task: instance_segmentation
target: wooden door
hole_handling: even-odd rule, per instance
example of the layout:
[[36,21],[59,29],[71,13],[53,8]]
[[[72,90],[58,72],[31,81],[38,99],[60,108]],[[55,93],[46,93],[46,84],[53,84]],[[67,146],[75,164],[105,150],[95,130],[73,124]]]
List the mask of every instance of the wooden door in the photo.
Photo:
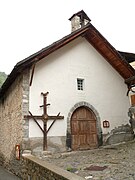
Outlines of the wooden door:
[[71,118],[71,129],[72,145],[71,143],[72,150],[80,150],[96,148],[97,146],[97,136],[96,119],[94,113],[85,107],[80,107],[74,112]]

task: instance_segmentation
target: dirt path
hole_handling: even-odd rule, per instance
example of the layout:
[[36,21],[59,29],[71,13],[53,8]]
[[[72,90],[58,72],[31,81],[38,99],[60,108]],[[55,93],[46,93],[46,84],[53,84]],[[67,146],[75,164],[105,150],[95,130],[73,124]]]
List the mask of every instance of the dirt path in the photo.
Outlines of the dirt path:
[[77,174],[78,175],[90,180],[135,180],[135,141],[131,141],[133,142],[124,143],[119,145],[108,146],[93,150],[83,151],[64,153],[60,154],[56,154],[46,157],[42,158],[64,169],[72,172]]

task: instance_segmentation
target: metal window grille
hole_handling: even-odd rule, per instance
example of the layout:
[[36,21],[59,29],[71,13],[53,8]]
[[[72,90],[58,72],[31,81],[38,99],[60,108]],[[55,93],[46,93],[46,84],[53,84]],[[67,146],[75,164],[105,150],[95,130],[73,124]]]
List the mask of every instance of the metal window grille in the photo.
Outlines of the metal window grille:
[[82,79],[77,79],[77,89],[79,90],[83,90],[84,88],[83,86],[84,82],[83,84],[84,80]]

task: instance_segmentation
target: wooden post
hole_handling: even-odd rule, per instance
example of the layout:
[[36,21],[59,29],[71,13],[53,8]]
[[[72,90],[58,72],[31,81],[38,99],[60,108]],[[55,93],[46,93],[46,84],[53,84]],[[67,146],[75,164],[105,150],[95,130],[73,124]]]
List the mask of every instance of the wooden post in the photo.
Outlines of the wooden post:
[[[44,124],[43,122],[44,129],[43,142],[43,151],[47,150],[47,119],[44,119]],[[45,93],[41,93],[43,96],[43,116],[46,117],[47,117],[47,95],[49,92]]]

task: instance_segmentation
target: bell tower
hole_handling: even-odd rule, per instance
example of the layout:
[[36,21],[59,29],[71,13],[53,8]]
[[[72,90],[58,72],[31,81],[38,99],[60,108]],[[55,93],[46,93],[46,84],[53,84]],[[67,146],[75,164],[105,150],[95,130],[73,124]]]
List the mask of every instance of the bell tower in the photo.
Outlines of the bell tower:
[[72,32],[76,30],[81,28],[86,25],[91,21],[87,15],[83,10],[80,11],[72,15],[72,17],[68,19],[71,21],[71,30]]

